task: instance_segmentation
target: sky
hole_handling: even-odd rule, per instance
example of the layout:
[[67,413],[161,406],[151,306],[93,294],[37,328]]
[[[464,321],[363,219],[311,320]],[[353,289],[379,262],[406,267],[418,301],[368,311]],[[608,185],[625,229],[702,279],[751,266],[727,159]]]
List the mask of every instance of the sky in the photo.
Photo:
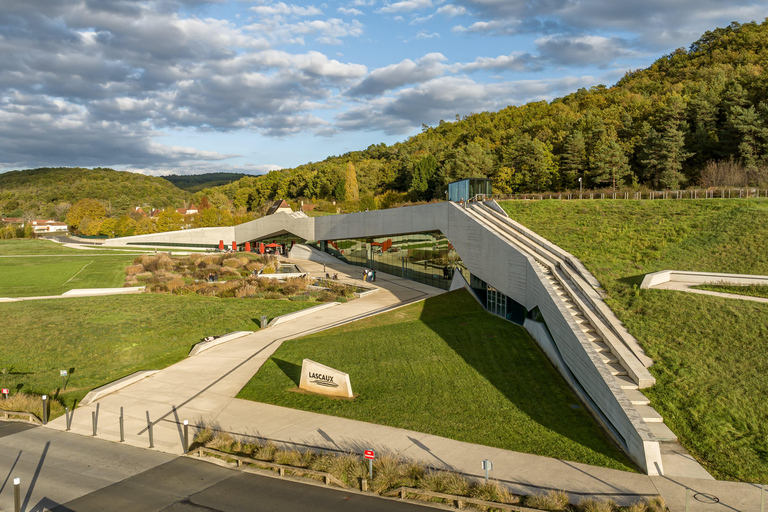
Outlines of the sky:
[[646,67],[659,57],[696,41],[705,31],[737,22],[762,21],[768,14],[767,0],[476,0],[353,0],[296,3],[253,0],[0,0],[0,172],[39,167],[108,167],[153,175],[237,172],[256,174],[316,161],[381,143],[392,144],[421,132],[423,124],[433,126],[469,114],[563,96],[583,87],[614,84],[629,70]]

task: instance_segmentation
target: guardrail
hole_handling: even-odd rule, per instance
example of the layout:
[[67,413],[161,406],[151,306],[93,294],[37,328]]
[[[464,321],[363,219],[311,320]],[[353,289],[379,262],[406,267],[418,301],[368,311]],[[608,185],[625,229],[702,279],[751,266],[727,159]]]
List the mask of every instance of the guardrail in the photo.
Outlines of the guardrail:
[[410,494],[414,495],[441,499],[453,503],[454,507],[458,509],[463,509],[466,504],[478,505],[492,509],[497,509],[521,512],[540,512],[540,509],[534,509],[508,504],[483,500],[479,499],[430,491],[407,487],[399,487],[399,488],[391,490],[383,494],[384,496],[391,497],[397,496],[401,499],[405,499]]
[[30,412],[14,411],[6,411],[4,410],[0,412],[2,419],[9,420],[19,420],[23,419],[22,417],[26,418],[26,422],[33,423],[39,425],[43,425],[40,419],[36,417],[37,416]]
[[200,458],[205,454],[209,454],[227,460],[234,460],[238,468],[242,468],[243,464],[254,465],[276,470],[281,477],[285,476],[285,472],[288,471],[302,475],[306,475],[322,477],[325,484],[328,485],[333,484],[343,488],[350,488],[347,484],[329,473],[311,469],[258,460],[253,458],[236,455],[205,447],[198,447],[196,452]]
[[493,199],[498,200],[598,200],[605,199],[628,200],[654,200],[665,199],[669,200],[684,199],[711,199],[768,198],[768,189],[752,188],[708,188],[706,189],[671,190],[595,190],[527,193],[523,194],[498,194],[486,195],[480,194],[469,200],[476,202]]

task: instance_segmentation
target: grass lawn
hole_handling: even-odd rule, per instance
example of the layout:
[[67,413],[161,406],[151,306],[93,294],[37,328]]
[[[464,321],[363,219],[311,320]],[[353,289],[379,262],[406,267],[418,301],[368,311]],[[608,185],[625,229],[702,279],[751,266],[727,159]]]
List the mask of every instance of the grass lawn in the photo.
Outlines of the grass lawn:
[[746,285],[714,284],[695,285],[691,288],[697,289],[742,295],[755,297],[768,298],[768,285]]
[[[237,397],[283,406],[407,429],[490,446],[626,470],[634,470],[634,466],[605,436],[534,342],[523,329],[485,312],[466,291],[457,291],[315,335],[285,342],[241,391]],[[301,362],[305,357],[349,373],[356,399],[348,401],[290,391],[298,386]]]
[[662,290],[639,290],[644,274],[667,269],[768,275],[768,202],[761,200],[707,200],[671,201],[549,201],[501,203],[511,217],[579,257],[606,289],[610,306],[656,362],[650,369],[658,384],[645,392],[684,446],[717,478],[758,482],[768,481],[768,411],[764,397],[768,395],[768,305],[759,303]]
[[57,255],[76,254],[80,255],[99,254],[110,254],[115,252],[110,249],[77,249],[63,246],[63,245],[49,240],[41,239],[10,239],[6,240],[0,240],[0,256],[37,255]]
[[[248,300],[150,294],[121,296],[56,299],[24,302],[0,303],[0,312],[4,326],[3,349],[0,353],[0,387],[31,393],[57,395],[64,404],[71,407],[74,401],[82,399],[90,390],[139,370],[163,368],[184,358],[194,344],[206,336],[241,330],[257,331],[261,314],[271,318],[316,304],[276,300]],[[70,379],[64,392],[59,389],[62,383],[58,372],[63,369],[70,370]]]
[[98,288],[121,287],[125,280],[125,267],[131,264],[135,256],[131,255],[89,255],[59,256],[55,255],[35,257],[14,257],[0,258],[0,297],[14,297],[58,295],[75,288]]

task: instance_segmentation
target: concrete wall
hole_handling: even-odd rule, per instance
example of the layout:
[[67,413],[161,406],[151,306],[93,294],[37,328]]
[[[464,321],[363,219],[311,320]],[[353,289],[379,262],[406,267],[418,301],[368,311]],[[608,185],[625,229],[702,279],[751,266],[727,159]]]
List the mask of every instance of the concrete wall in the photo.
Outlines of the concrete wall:
[[648,274],[643,278],[640,288],[647,289],[668,282],[681,282],[701,284],[719,284],[723,283],[743,285],[763,285],[768,284],[768,276],[757,275],[737,274],[715,273],[667,270]]
[[109,239],[105,240],[104,245],[111,246],[124,246],[130,244],[138,244],[151,246],[158,243],[199,244],[206,244],[217,245],[221,239],[224,241],[225,247],[231,247],[231,243],[235,240],[235,227],[220,227],[216,228],[201,228],[168,232]]

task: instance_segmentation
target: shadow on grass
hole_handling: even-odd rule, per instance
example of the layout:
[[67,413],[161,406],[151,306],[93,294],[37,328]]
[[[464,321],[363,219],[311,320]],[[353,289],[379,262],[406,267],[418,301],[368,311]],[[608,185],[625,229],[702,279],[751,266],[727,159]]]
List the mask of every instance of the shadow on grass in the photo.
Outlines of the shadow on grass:
[[272,357],[272,359],[281,370],[284,374],[294,382],[296,386],[300,386],[301,370],[301,366],[284,360]]
[[629,276],[617,279],[616,281],[620,283],[624,284],[631,288],[635,285],[639,287],[647,274],[639,274],[641,275]]
[[545,429],[553,432],[601,455],[632,468],[637,468],[611,441],[584,407],[572,407],[581,402],[535,342],[523,328],[487,313],[470,294],[462,290],[426,299],[420,320],[438,335],[462,358],[509,400],[511,404]]

